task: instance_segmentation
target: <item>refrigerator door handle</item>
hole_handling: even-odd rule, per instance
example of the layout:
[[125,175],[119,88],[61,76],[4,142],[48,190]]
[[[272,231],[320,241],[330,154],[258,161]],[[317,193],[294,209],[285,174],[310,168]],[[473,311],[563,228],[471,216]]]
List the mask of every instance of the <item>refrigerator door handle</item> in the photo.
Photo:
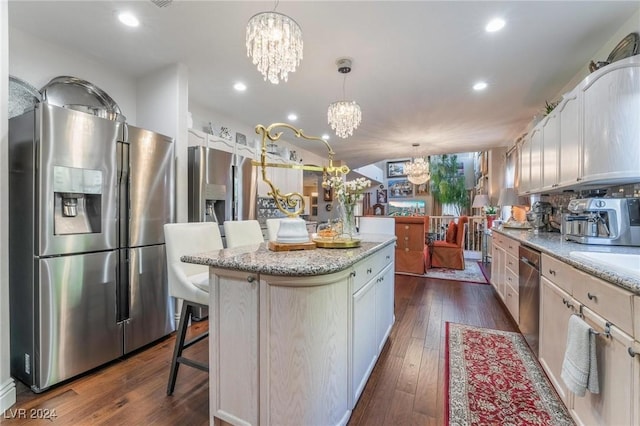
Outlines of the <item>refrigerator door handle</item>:
[[120,249],[118,252],[118,260],[117,273],[119,278],[116,290],[117,294],[117,322],[121,323],[129,318],[130,314],[129,285],[129,267],[128,250],[124,249]]

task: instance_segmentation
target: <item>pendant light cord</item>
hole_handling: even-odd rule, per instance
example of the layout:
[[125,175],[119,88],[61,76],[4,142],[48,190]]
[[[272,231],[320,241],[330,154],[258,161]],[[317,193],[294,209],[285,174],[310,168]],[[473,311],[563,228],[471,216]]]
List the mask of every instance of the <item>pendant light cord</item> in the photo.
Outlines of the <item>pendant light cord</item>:
[[279,0],[276,0],[275,3],[275,4],[273,9],[274,13],[279,4]]
[[345,73],[343,79],[343,86],[342,88],[343,100],[346,100],[346,89],[345,91],[346,83],[347,73]]

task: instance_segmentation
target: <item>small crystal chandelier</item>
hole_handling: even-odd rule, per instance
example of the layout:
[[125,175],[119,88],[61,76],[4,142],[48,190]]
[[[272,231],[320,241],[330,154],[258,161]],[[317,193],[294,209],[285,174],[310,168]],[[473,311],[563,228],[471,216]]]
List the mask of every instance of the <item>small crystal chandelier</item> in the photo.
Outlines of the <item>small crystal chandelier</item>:
[[293,19],[283,14],[277,13],[275,9],[271,12],[263,12],[255,15],[249,19],[246,30],[246,40],[247,56],[252,58],[253,64],[257,66],[259,72],[273,84],[278,84],[280,79],[287,81],[289,72],[294,72],[303,58],[303,45],[301,28]]
[[[413,160],[406,163],[405,164],[404,170],[407,175],[407,179],[412,183],[418,185],[423,184],[430,179],[429,163],[423,157],[419,157],[415,156]],[[415,149],[417,154],[418,143],[415,143],[412,145]]]
[[[361,122],[362,116],[360,107],[357,102],[353,101],[342,100],[333,102],[329,105],[328,112],[328,122],[335,131],[337,136],[341,138],[346,138],[353,135],[353,131],[358,127]],[[346,76],[351,70],[352,59],[344,58],[340,58],[335,62],[338,67],[338,72],[344,74],[343,87],[343,99],[345,96],[345,90]]]

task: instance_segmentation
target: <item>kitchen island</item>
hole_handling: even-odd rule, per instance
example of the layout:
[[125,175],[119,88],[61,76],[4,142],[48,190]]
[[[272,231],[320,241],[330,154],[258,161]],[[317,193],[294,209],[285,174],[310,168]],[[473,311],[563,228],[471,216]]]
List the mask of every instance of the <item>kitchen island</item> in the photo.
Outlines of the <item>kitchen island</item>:
[[337,425],[346,424],[389,334],[394,321],[394,235],[361,235],[361,247],[349,249],[322,249],[282,252],[269,251],[264,244],[242,247],[183,257],[182,261],[210,266],[209,340],[210,352],[210,415],[216,424],[220,420],[238,425],[291,425],[308,424]]

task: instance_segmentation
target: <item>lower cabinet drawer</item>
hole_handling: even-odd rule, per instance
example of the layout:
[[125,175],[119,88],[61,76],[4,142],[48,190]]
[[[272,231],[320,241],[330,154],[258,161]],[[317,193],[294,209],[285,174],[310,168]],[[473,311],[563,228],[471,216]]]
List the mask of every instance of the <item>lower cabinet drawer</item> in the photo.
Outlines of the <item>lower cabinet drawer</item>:
[[395,246],[392,244],[385,247],[368,258],[355,264],[354,267],[354,274],[355,272],[353,294],[368,282],[371,278],[375,276],[393,261]]
[[[505,269],[505,283],[509,286],[510,286],[517,291],[518,291],[519,287],[519,277],[517,272],[515,272],[508,267],[506,268]],[[511,256],[505,256],[508,258]]]
[[556,285],[571,295],[572,292],[572,283],[578,283],[580,279],[579,272],[575,268],[547,255],[543,253],[541,256],[541,274],[546,277]]
[[505,288],[505,294],[504,301],[506,306],[516,323],[519,324],[519,292],[514,289],[511,285],[507,284]]
[[629,335],[633,335],[633,294],[623,289],[580,271],[576,271],[580,276],[579,280],[575,281],[573,285],[573,297],[581,303],[619,328]]

